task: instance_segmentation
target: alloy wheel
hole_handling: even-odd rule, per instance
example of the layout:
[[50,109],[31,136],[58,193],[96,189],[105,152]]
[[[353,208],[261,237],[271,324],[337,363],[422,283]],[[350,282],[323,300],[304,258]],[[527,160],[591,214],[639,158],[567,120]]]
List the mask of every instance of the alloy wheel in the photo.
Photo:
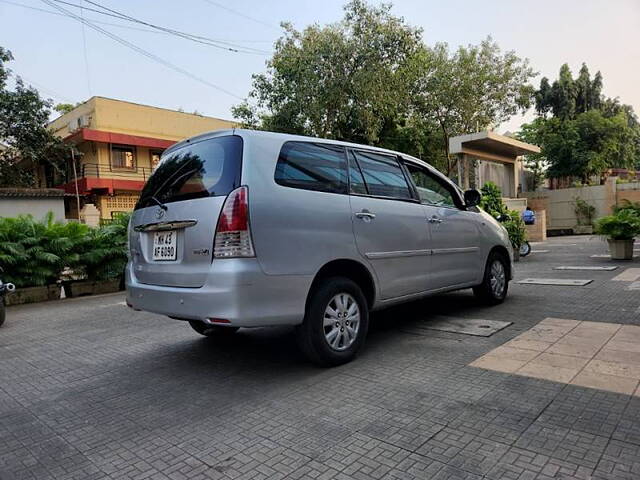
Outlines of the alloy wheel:
[[491,266],[489,279],[490,281],[490,286],[492,294],[497,298],[501,298],[504,293],[506,282],[506,275],[504,266],[502,262],[498,260],[494,260]]
[[332,297],[325,310],[323,318],[323,327],[325,338],[330,348],[337,351],[343,351],[350,347],[355,341],[357,337],[360,325],[360,309],[358,304],[354,297],[348,293],[339,293]]

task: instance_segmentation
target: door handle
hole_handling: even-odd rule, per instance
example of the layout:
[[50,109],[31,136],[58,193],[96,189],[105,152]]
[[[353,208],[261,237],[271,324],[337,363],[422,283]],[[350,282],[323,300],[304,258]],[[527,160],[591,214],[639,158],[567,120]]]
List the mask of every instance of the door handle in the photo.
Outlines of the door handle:
[[356,218],[363,219],[373,219],[377,216],[375,214],[368,211],[366,211],[362,210],[364,211],[358,212],[355,214]]
[[433,217],[428,218],[428,222],[431,223],[435,224],[439,224],[443,222],[443,220],[435,216],[431,216]]

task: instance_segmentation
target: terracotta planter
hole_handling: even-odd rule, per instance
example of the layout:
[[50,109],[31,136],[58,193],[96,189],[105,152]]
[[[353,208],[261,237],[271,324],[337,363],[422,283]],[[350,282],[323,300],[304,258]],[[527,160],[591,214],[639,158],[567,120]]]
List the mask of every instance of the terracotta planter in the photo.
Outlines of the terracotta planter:
[[65,295],[67,297],[75,297],[116,292],[120,290],[120,278],[100,281],[72,281],[64,283]]
[[631,260],[633,257],[633,251],[634,239],[617,240],[613,239],[607,239],[609,246],[610,251],[611,259],[616,260]]
[[6,305],[14,305],[39,302],[60,299],[61,290],[61,286],[57,284],[33,287],[18,288],[12,293],[5,295],[5,301]]

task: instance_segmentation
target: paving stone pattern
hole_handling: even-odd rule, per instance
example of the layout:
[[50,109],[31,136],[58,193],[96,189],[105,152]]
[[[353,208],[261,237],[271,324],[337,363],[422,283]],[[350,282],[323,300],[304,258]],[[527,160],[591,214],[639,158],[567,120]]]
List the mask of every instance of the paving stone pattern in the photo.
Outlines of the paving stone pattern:
[[[590,256],[607,253],[606,244],[595,237],[556,238],[537,247],[550,252],[526,257],[517,265],[516,278],[575,278],[575,271],[554,271],[552,267],[564,265],[620,266],[616,272],[589,271],[593,282],[583,288],[511,284],[508,302],[496,307],[481,307],[469,292],[445,294],[375,314],[366,348],[355,362],[335,369],[320,369],[307,364],[294,346],[291,328],[241,330],[233,339],[217,340],[200,337],[185,323],[125,308],[122,294],[9,308],[7,322],[0,330],[0,479],[174,479],[488,479],[492,480],[569,479],[640,479],[640,397],[468,366],[474,361],[549,318],[639,326],[640,298],[627,281],[610,281],[627,268],[640,267],[640,260],[618,262]],[[407,333],[437,315],[505,321],[514,324],[487,338],[430,330],[428,335]]]
[[470,365],[497,371],[517,374],[577,385],[640,396],[640,326],[600,322],[582,322],[573,320],[546,318],[534,327],[501,346],[487,353]]

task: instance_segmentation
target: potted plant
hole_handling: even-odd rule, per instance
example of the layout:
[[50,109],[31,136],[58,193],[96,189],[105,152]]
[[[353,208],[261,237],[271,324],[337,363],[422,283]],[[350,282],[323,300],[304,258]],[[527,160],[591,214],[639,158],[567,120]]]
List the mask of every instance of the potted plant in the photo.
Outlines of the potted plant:
[[611,258],[617,260],[629,260],[633,258],[633,253],[634,237],[640,233],[640,215],[631,209],[619,209],[612,215],[606,216],[598,220],[596,224],[596,232],[606,237],[609,245]]

